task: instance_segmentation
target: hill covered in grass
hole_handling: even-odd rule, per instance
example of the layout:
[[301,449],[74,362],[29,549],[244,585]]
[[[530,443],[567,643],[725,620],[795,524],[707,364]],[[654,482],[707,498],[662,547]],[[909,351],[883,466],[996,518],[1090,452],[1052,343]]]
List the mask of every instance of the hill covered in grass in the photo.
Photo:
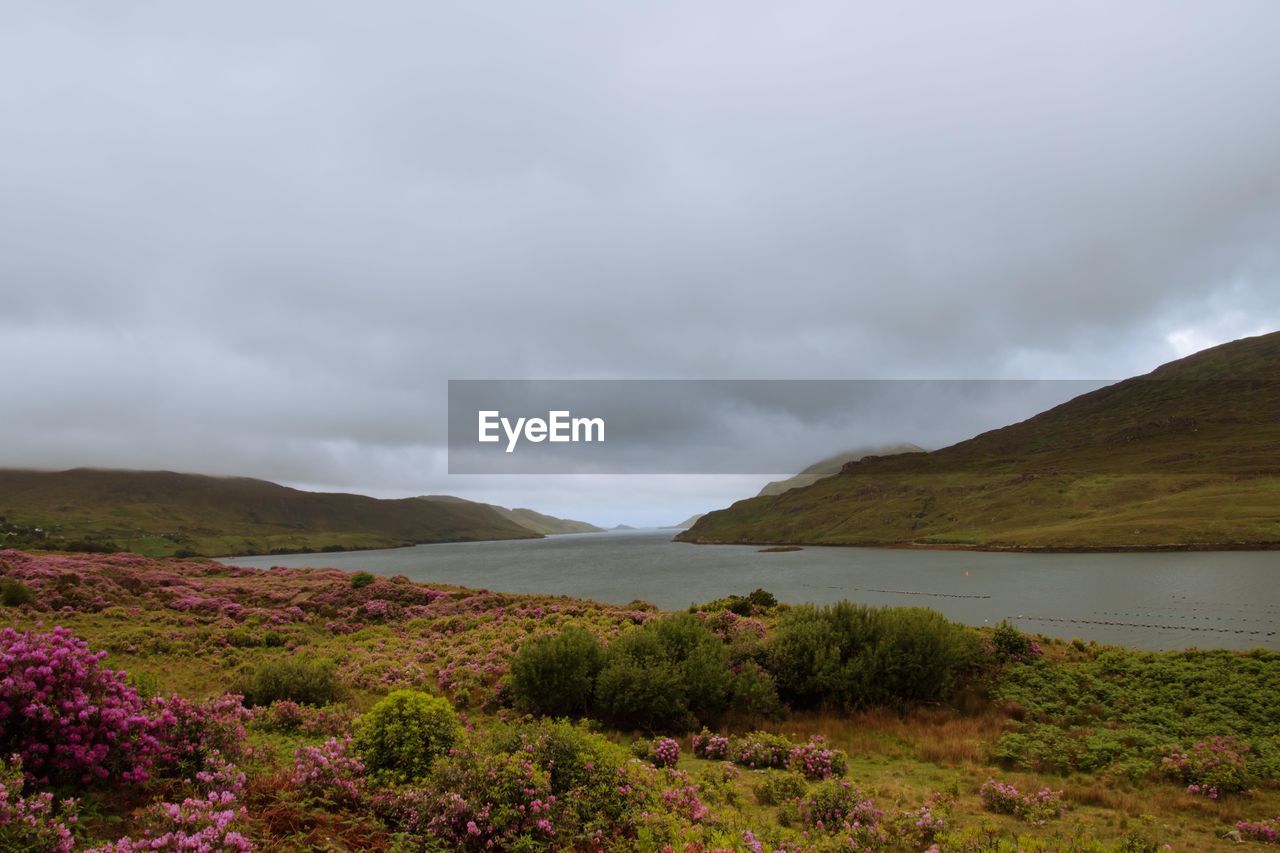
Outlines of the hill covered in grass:
[[903,444],[877,448],[866,448],[848,451],[828,457],[807,467],[792,477],[782,480],[769,482],[759,491],[758,496],[778,495],[790,490],[810,485],[819,480],[839,473],[846,464],[864,459],[869,456],[885,456],[906,453],[921,453],[925,450],[915,444]]
[[1218,346],[1076,398],[1024,421],[930,453],[871,458],[847,464],[839,474],[779,495],[755,497],[706,515],[676,539],[687,542],[950,546],[1068,549],[1275,547],[1280,541],[1280,332]]
[[531,538],[542,535],[485,504],[425,498],[386,500],[353,494],[308,492],[261,480],[242,477],[218,477],[162,471],[101,470],[81,468],[58,472],[0,470],[0,536],[13,543],[86,550],[120,548],[151,555],[196,554],[210,556],[391,547],[422,543]]
[[[493,504],[485,504],[506,518],[515,523],[543,536],[597,532],[604,532],[604,528],[582,521],[561,518],[538,512],[532,509],[519,507],[511,509]],[[449,501],[461,503],[474,503],[461,498],[450,496],[424,496],[429,500]]]

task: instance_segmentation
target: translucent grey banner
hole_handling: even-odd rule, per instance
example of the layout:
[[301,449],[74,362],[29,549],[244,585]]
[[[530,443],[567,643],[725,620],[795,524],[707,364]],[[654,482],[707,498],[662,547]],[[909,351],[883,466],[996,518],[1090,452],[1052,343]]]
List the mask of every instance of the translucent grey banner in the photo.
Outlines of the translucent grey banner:
[[450,380],[449,385],[448,461],[450,474],[793,474],[822,458],[853,450],[872,451],[909,444],[931,451],[1030,417],[1110,383],[1104,380]]

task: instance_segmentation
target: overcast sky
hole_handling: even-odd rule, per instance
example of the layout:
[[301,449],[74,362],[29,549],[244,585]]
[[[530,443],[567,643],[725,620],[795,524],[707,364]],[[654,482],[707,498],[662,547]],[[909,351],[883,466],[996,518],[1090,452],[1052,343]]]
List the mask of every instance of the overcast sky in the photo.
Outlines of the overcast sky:
[[4,3],[0,26],[0,466],[117,466],[244,474],[306,486],[388,495],[446,492],[609,523],[666,523],[754,492],[765,478],[449,476],[445,473],[446,380],[455,378],[1124,378],[1213,343],[1280,328],[1280,10],[1278,2],[891,3],[662,2],[76,3]]

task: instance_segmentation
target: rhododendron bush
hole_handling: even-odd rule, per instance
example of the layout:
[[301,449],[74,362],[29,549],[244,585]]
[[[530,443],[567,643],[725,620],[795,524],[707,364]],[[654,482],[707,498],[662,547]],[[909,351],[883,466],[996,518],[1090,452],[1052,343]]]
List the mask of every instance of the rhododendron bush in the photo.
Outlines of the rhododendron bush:
[[135,782],[145,780],[153,758],[162,746],[156,735],[159,724],[124,674],[101,666],[106,652],[91,652],[87,643],[74,637],[68,629],[56,628],[48,632],[20,632],[7,627],[0,631],[0,754],[20,754],[26,774],[40,781],[92,783],[118,779]]

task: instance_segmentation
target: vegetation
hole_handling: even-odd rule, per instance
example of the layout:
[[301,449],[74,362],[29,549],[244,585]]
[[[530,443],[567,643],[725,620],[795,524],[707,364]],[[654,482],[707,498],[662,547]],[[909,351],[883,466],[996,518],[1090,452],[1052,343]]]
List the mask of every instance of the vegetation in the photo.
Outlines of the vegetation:
[[427,542],[531,538],[542,535],[490,506],[451,498],[416,498],[381,500],[359,495],[305,492],[257,479],[146,471],[76,469],[59,472],[0,470],[0,533],[8,536],[14,546],[107,553],[124,549],[157,556],[180,556],[273,553],[391,547]]
[[461,728],[457,715],[447,700],[414,690],[396,690],[378,702],[362,720],[356,736],[356,743],[369,770],[401,782],[410,782],[425,778],[436,758],[448,752],[459,739]]
[[330,703],[340,698],[341,692],[333,662],[325,659],[281,658],[264,662],[238,682],[236,690],[250,706],[269,705],[280,700],[290,700],[301,704],[322,705]]
[[[726,608],[675,614],[554,597],[508,595],[378,577],[353,585],[353,575],[331,570],[244,570],[202,560],[153,560],[130,554],[35,554],[0,550],[0,576],[24,585],[32,597],[0,611],[9,625],[0,642],[0,751],[0,848],[88,850],[205,849],[829,851],[846,849],[976,851],[1214,850],[1228,831],[1259,842],[1274,840],[1280,808],[1280,772],[1274,759],[1280,727],[1272,701],[1280,678],[1280,654],[1208,651],[1150,654],[1022,636],[1013,626],[970,632],[921,611],[770,606],[745,615]],[[637,740],[634,721],[616,722],[594,693],[564,719],[555,703],[613,665],[668,674],[671,731]],[[338,687],[335,701],[223,694],[226,684],[311,683],[311,679],[261,674],[323,660]],[[744,672],[783,693],[782,717],[748,711],[735,687]],[[898,649],[901,672],[858,651],[852,636],[866,648]],[[533,702],[540,671],[559,687]],[[580,667],[574,649],[598,652],[599,666]],[[809,659],[819,666],[797,678],[785,669]],[[39,695],[50,713],[25,714]],[[691,716],[708,727],[686,737]],[[807,703],[794,699],[794,684],[806,685]],[[895,685],[863,690],[865,677]],[[935,691],[923,690],[929,671],[939,678]],[[931,671],[936,655],[957,663]]]
[[1273,510],[1280,501],[1280,422],[1273,415],[1280,405],[1280,332],[1222,345],[1160,367],[1154,372],[1086,394],[1021,423],[994,430],[936,452],[875,457],[846,465],[840,473],[777,495],[759,496],[706,515],[676,538],[693,542],[956,546],[995,548],[1124,548],[1273,546],[1280,543],[1280,521]]

